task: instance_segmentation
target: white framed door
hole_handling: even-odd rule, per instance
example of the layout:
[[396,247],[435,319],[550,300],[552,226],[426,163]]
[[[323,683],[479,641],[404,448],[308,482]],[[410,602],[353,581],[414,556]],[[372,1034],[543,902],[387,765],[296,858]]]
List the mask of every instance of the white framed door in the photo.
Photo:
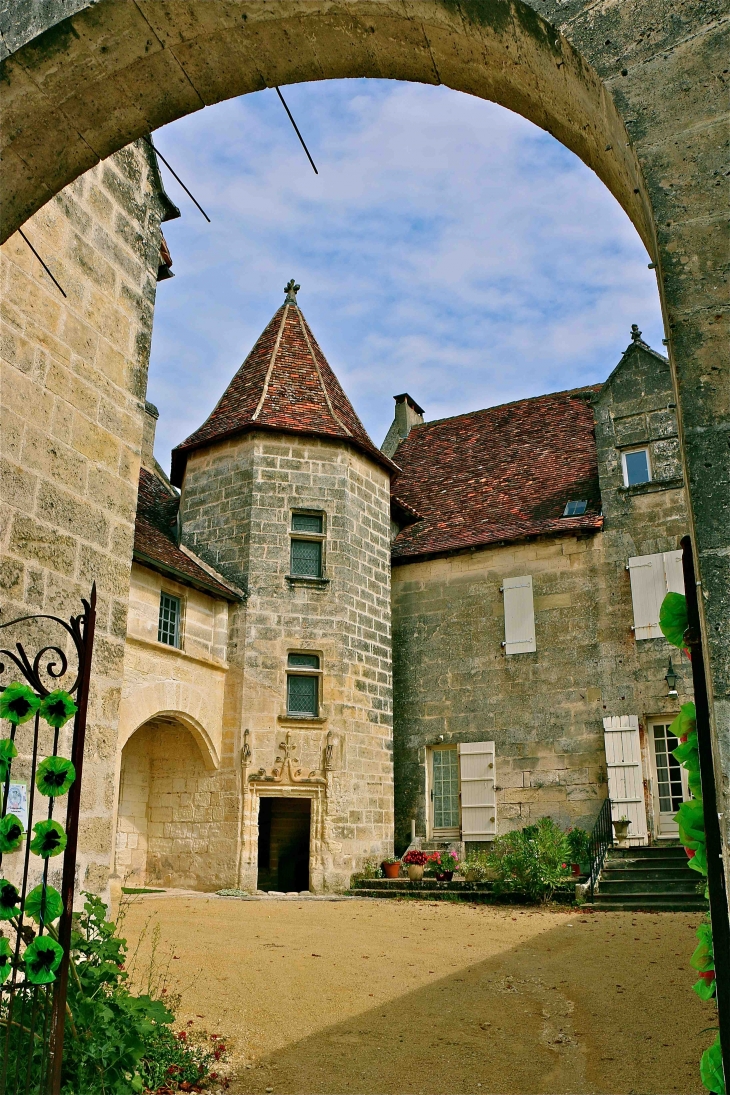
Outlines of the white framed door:
[[652,798],[653,802],[655,832],[657,839],[676,839],[678,835],[678,827],[674,817],[682,803],[690,797],[686,771],[672,755],[672,751],[678,746],[679,740],[669,731],[673,718],[665,717],[648,720],[648,735],[653,774]]
[[460,780],[458,751],[456,745],[430,748],[428,759],[430,838],[439,840],[459,839],[461,834]]

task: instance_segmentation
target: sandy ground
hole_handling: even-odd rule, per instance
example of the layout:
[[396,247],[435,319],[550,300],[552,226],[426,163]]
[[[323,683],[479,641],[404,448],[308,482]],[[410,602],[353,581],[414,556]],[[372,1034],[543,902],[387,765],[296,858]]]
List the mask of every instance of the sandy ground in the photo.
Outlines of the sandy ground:
[[224,1036],[232,1048],[230,1095],[344,1093],[359,1095],[516,1095],[701,1093],[697,1062],[711,1036],[701,1030],[715,1023],[712,1004],[703,1004],[690,990],[695,977],[688,965],[698,919],[694,914],[641,914],[522,909],[432,903],[355,900],[338,902],[278,901],[247,902],[204,895],[163,897],[136,897],[127,912],[123,930],[132,945],[148,925],[137,963],[139,969],[146,964],[152,924],[159,923],[160,953],[171,948],[170,989],[183,995],[178,1019]]

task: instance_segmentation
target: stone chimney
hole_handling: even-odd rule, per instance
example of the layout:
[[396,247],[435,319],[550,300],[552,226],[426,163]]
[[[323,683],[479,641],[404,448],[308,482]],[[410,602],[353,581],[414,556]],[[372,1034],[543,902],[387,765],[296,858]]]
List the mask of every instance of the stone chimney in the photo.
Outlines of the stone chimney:
[[146,400],[141,453],[141,461],[143,466],[153,471],[155,470],[154,447],[156,428],[156,424],[159,417],[159,410],[151,403]]
[[392,458],[400,443],[407,438],[413,426],[424,422],[424,411],[409,394],[404,393],[394,397],[395,403],[395,416],[392,424],[381,447],[381,451],[388,457]]

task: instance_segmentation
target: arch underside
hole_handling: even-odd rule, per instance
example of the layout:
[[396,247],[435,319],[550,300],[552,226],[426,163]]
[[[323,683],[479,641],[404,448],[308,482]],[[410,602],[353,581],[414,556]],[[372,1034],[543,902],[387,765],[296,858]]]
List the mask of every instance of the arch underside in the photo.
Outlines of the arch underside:
[[276,85],[326,79],[368,77],[440,84],[495,102],[517,112],[554,135],[597,173],[628,213],[650,252],[654,250],[650,208],[644,194],[640,169],[616,107],[597,73],[558,31],[521,0],[461,5],[449,0],[359,0],[340,3],[280,0],[275,7],[262,2],[175,1],[153,0],[133,4],[118,0],[102,0],[53,26],[3,61],[4,103],[1,236],[3,240],[66,184],[129,142],[173,120],[222,100]]

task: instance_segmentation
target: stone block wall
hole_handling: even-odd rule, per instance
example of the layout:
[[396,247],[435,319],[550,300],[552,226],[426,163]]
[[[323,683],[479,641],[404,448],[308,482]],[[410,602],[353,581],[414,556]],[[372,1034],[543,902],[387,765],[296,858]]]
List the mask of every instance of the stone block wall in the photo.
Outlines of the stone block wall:
[[225,772],[209,771],[200,748],[190,731],[170,718],[159,718],[147,723],[130,740],[124,749],[117,834],[116,872],[126,882],[211,891],[234,883],[239,811],[238,784],[230,765]]
[[82,175],[24,224],[25,235],[44,258],[68,296],[64,299],[19,234],[13,235],[0,250],[2,397],[0,581],[4,620],[26,613],[45,612],[66,616],[79,611],[95,580],[98,592],[98,615],[79,846],[80,886],[98,890],[105,888],[112,846],[113,778],[142,425],[163,210],[147,146],[138,141]]
[[[246,606],[233,612],[229,661],[242,670],[240,707],[230,715],[240,743],[245,729],[251,754],[246,770],[247,778],[262,770],[270,776],[288,730],[304,779],[311,773],[320,783],[296,784],[296,776],[269,789],[275,793],[310,794],[319,801],[326,781],[326,796],[312,814],[312,880],[317,888],[341,888],[367,855],[383,855],[391,848],[393,815],[390,638],[389,482],[387,472],[349,447],[318,439],[260,432],[192,453],[189,457],[181,501],[183,536],[189,547],[249,592]],[[291,509],[313,509],[325,513],[325,581],[290,580]],[[307,649],[319,654],[322,668],[321,711],[318,719],[288,719],[286,713],[286,669],[288,652]],[[241,885],[256,886],[258,790],[245,781],[241,843]],[[329,742],[333,767],[325,772],[325,754]]]

